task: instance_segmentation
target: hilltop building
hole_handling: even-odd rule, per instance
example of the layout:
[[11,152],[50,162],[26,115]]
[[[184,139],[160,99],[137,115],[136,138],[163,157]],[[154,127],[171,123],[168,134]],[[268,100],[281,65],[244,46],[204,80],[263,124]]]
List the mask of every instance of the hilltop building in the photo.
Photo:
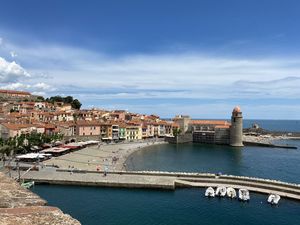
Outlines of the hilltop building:
[[32,100],[37,99],[38,96],[34,95],[31,94],[31,93],[23,91],[7,90],[0,90],[0,101],[12,101],[27,100]]

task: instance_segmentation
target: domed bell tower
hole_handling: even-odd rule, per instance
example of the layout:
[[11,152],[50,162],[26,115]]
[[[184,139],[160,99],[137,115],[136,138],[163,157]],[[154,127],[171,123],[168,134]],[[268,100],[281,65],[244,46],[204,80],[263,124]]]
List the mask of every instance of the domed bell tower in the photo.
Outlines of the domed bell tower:
[[230,136],[230,145],[235,147],[239,147],[243,146],[243,119],[241,110],[239,106],[236,106],[233,110],[231,119]]

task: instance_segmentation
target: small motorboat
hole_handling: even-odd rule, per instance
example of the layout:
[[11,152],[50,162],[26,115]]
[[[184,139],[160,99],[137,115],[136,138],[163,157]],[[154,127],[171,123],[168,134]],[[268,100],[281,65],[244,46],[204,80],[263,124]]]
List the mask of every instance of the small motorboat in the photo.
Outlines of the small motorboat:
[[222,186],[218,187],[217,187],[216,191],[216,195],[222,197],[226,196],[226,187]]
[[273,205],[277,205],[281,197],[279,196],[281,195],[275,194],[270,194],[267,200],[268,202],[269,203]]
[[244,201],[249,201],[250,199],[250,195],[248,190],[246,189],[239,189],[239,200]]
[[34,181],[28,181],[30,182],[25,182],[21,183],[21,186],[27,189],[32,188],[30,187],[34,186]]
[[230,187],[228,187],[227,190],[227,196],[230,198],[236,198],[237,196],[237,194],[234,188]]
[[208,197],[215,197],[215,192],[213,188],[212,187],[208,187],[205,192],[205,196]]

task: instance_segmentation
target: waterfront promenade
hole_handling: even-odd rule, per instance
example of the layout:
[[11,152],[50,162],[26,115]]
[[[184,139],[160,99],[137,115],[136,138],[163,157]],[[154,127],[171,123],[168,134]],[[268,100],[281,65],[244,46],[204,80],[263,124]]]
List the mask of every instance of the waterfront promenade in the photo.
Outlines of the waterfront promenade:
[[[64,170],[60,169],[54,170],[45,169],[40,171],[31,171],[22,177],[26,180],[33,180],[38,183],[70,185],[98,186],[105,187],[145,188],[156,188],[174,190],[175,188],[190,187],[199,187],[203,188],[209,186],[216,187],[221,185],[238,189],[241,188],[245,188],[251,191],[267,194],[274,193],[281,195],[283,197],[300,200],[300,185],[265,179],[225,175],[218,176],[214,174],[206,173],[184,173],[166,172],[144,171],[120,171],[110,172],[105,177],[103,172],[88,171],[80,170]],[[18,176],[15,172],[13,176]]]

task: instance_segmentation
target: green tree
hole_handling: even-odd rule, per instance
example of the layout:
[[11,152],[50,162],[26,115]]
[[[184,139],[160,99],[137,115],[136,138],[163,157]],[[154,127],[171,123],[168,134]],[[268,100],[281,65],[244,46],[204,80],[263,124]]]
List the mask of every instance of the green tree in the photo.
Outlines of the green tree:
[[43,96],[37,96],[37,101],[40,102],[44,102],[45,100]]
[[173,135],[176,137],[181,134],[181,129],[179,128],[173,128]]
[[73,101],[74,101],[72,96],[68,96],[64,98],[64,102],[67,103],[71,104]]
[[80,109],[82,104],[80,102],[78,99],[74,99],[72,103],[71,104],[72,108],[80,110],[78,109]]

